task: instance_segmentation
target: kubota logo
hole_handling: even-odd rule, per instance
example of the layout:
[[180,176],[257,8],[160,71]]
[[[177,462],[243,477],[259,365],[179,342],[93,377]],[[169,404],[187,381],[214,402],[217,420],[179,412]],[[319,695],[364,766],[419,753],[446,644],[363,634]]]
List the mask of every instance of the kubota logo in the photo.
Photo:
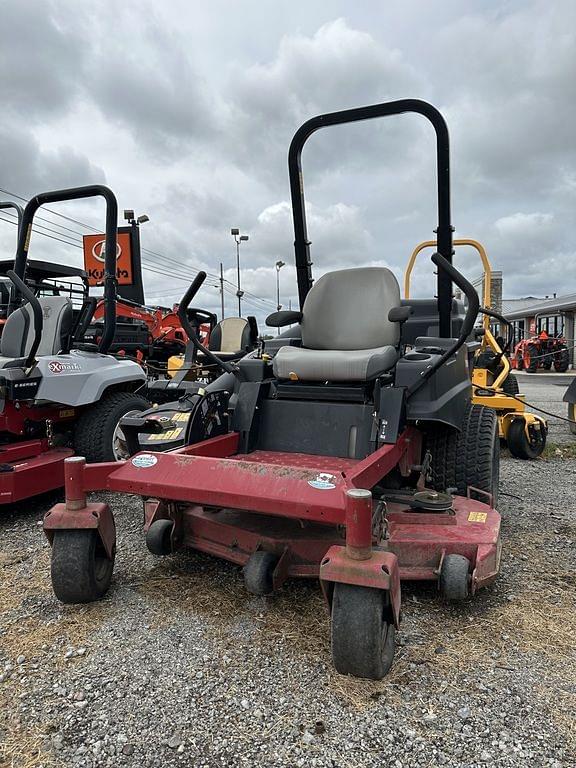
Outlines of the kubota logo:
[[[105,252],[106,248],[105,239],[103,239],[95,243],[92,249],[92,254],[94,258],[103,263],[105,262]],[[118,260],[122,254],[122,250],[120,245],[117,241],[116,248],[116,260]]]

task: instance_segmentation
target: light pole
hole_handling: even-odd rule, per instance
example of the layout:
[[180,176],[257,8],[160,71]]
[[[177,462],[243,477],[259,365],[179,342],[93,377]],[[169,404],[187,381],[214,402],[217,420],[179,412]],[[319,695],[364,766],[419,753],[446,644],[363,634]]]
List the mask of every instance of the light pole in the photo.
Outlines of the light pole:
[[[280,312],[282,306],[280,302],[280,286],[279,277],[281,268],[286,265],[284,261],[278,260],[275,265],[276,269],[276,279],[277,307],[277,311]],[[278,326],[277,330],[277,334],[280,335],[280,327]]]
[[238,298],[238,316],[241,317],[241,299],[243,295],[243,291],[241,291],[240,268],[240,254],[239,250],[240,242],[245,242],[249,240],[249,235],[240,235],[240,232],[238,228],[231,228],[231,235],[233,236],[236,243],[237,267],[237,290],[236,294]]

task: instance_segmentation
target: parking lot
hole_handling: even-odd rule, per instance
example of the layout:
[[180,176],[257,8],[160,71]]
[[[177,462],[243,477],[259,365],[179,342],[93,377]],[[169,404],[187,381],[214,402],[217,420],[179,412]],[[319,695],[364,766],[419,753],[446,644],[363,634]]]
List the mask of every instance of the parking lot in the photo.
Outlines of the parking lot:
[[[496,584],[457,608],[442,605],[433,587],[403,587],[403,619],[394,666],[388,678],[376,683],[342,677],[332,670],[328,619],[317,583],[290,582],[272,598],[254,598],[245,592],[240,568],[190,552],[160,559],[149,554],[142,539],[140,499],[109,497],[120,530],[113,588],[102,602],[82,607],[60,605],[50,591],[49,548],[39,527],[43,512],[53,499],[29,502],[0,516],[0,766],[205,766],[316,766],[320,768],[353,768],[363,766],[569,766],[576,765],[576,657],[575,540],[576,440],[564,422],[552,417],[546,457],[531,463],[502,456],[500,509],[503,519],[502,573]],[[521,375],[518,380],[529,401],[565,417],[562,397],[570,376]]]

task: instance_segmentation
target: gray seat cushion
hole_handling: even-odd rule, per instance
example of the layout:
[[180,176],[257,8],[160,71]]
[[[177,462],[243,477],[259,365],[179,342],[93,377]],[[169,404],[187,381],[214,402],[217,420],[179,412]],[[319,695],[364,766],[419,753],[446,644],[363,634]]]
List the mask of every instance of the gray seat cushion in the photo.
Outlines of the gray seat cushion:
[[274,358],[273,369],[276,377],[282,379],[296,378],[306,381],[365,381],[374,379],[392,368],[398,359],[398,350],[393,346],[389,345],[372,349],[339,351],[329,350],[313,350],[288,346],[282,347]]
[[400,324],[387,319],[390,309],[400,306],[400,291],[396,278],[388,268],[369,267],[335,271],[322,276],[309,292],[303,306],[301,326],[302,347],[282,346],[274,359],[274,374],[281,379],[291,378],[291,374],[304,381],[364,381],[374,379],[394,366],[398,357],[398,347],[400,336]]
[[[60,352],[67,352],[70,344],[70,335],[73,322],[73,312],[71,300],[65,297],[55,296],[53,297],[43,297],[39,299],[43,315],[43,328],[39,346],[36,355],[41,356],[54,355]],[[0,359],[21,359],[27,356],[32,346],[34,339],[34,317],[30,305],[26,303],[10,314],[4,327],[0,341]],[[2,367],[6,366],[5,362]]]

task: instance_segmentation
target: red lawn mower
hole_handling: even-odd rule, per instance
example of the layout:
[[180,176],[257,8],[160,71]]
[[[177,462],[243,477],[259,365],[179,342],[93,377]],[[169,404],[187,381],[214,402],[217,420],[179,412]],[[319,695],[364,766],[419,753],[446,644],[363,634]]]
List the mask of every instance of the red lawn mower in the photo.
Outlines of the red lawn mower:
[[524,370],[529,373],[534,373],[540,368],[549,370],[553,367],[556,372],[563,373],[568,371],[570,360],[566,339],[561,336],[550,336],[544,329],[536,336],[521,340],[515,347],[512,359],[513,367],[518,370]]
[[[147,548],[156,555],[166,555],[187,546],[243,566],[247,591],[260,595],[270,593],[291,577],[319,578],[332,618],[331,640],[334,665],[339,672],[372,679],[382,679],[392,663],[400,610],[400,580],[434,580],[447,600],[461,600],[497,578],[500,556],[500,518],[494,507],[498,492],[499,448],[496,412],[471,403],[470,361],[477,346],[473,333],[480,302],[474,289],[452,265],[452,228],[450,218],[448,129],[439,111],[419,100],[403,100],[318,116],[305,123],[295,134],[289,150],[289,169],[295,236],[295,253],[301,311],[278,311],[267,319],[269,326],[288,329],[239,361],[227,362],[208,350],[201,350],[223,373],[215,381],[177,401],[121,421],[131,458],[120,464],[86,465],[80,457],[66,461],[66,501],[46,513],[43,527],[52,546],[52,585],[62,602],[79,603],[101,598],[111,582],[116,546],[114,519],[107,503],[86,503],[86,492],[101,489],[143,496]],[[438,298],[402,301],[394,273],[383,267],[345,269],[325,274],[313,284],[301,170],[301,153],[306,140],[320,128],[409,112],[420,114],[432,122],[437,138],[438,192],[438,252],[431,257],[438,270]],[[201,346],[185,311],[206,277],[200,273],[180,306],[180,318],[194,345]],[[467,308],[451,297],[453,280],[468,298]]]

